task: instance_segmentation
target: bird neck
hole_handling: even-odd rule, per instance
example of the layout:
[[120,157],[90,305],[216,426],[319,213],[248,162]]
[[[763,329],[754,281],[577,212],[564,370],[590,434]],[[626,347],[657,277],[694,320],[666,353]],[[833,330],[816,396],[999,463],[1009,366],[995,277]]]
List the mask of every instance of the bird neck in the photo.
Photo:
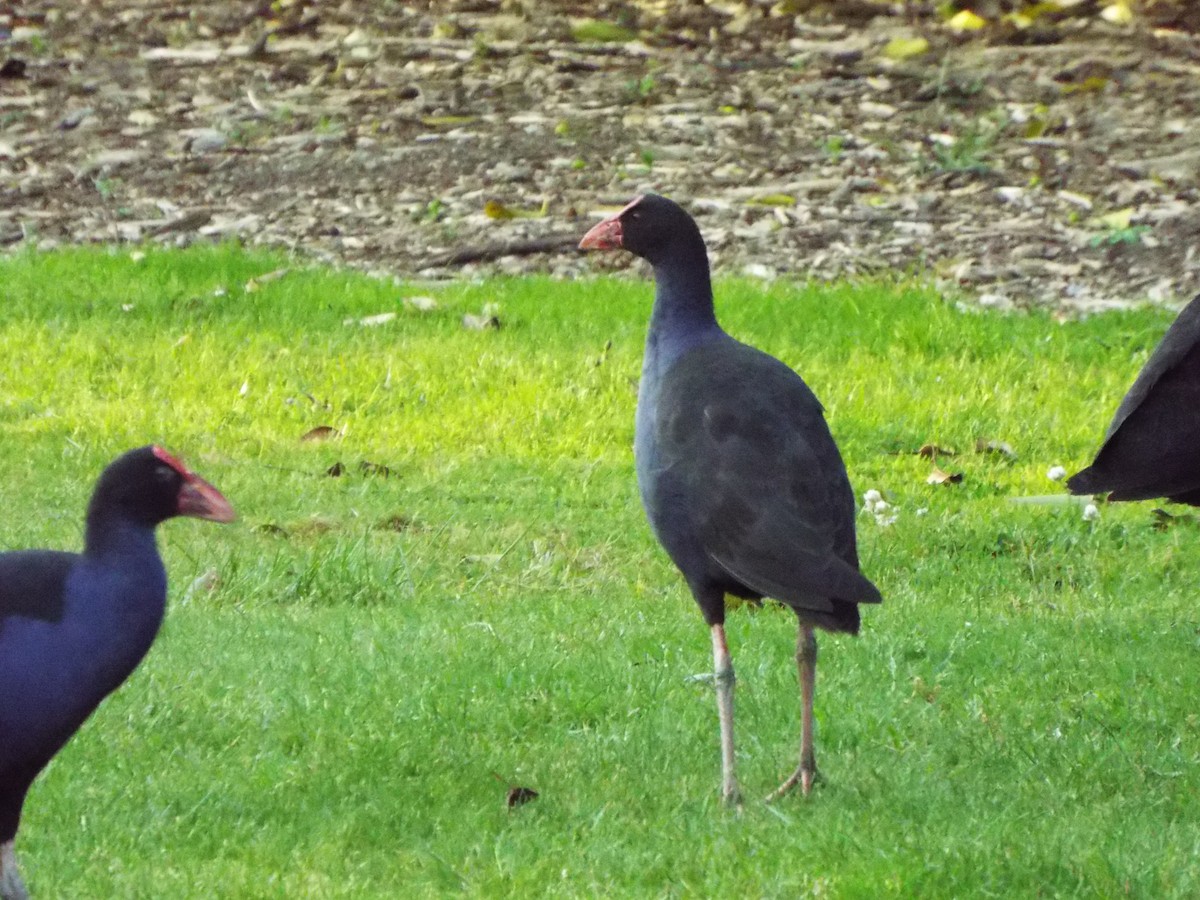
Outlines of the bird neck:
[[703,244],[697,250],[686,254],[678,253],[654,266],[656,288],[654,305],[651,317],[651,330],[665,336],[686,340],[717,328],[709,270]]
[[82,644],[92,648],[89,663],[98,697],[102,697],[122,682],[147,652],[160,626],[165,609],[167,581],[165,568],[157,547],[155,529],[121,515],[106,514],[91,509],[88,516],[82,564],[78,574],[82,587],[83,613],[78,621],[87,623],[80,636]]
[[91,508],[88,513],[85,532],[84,555],[94,560],[135,555],[158,555],[154,527],[130,520],[127,516],[112,513],[103,509]]

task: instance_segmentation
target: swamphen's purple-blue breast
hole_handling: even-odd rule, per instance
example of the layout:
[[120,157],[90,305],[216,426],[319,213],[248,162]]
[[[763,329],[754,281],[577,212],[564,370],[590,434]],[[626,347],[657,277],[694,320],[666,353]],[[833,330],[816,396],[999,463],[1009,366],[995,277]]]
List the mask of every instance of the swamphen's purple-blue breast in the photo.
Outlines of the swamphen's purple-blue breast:
[[724,800],[740,801],[734,766],[733,713],[734,674],[724,632],[725,596],[776,599],[791,607],[800,619],[796,656],[803,699],[800,765],[771,798],[781,795],[799,783],[807,794],[815,775],[812,708],[816,659],[815,627],[857,634],[860,623],[858,604],[881,602],[877,588],[859,571],[855,530],[856,503],[843,461],[825,422],[821,405],[804,381],[784,363],[727,335],[716,321],[705,245],[695,221],[671,199],[646,194],[590,230],[580,243],[582,249],[625,249],[647,260],[653,266],[656,288],[639,391],[635,438],[636,469],[642,501],[653,531],[683,575],[711,630],[721,736]]
[[1075,494],[1109,493],[1109,500],[1136,500],[1163,497],[1182,503],[1200,506],[1200,296],[1196,297],[1182,310],[1140,372],[1119,407],[1092,464],[1068,480],[1068,488]]
[[140,663],[156,636],[164,613],[167,578],[155,541],[155,527],[164,520],[182,515],[228,523],[235,515],[225,497],[160,447],[149,446],[126,452],[107,467],[97,483],[87,512],[84,548],[82,554],[45,550],[0,553],[0,897],[7,900],[27,897],[16,866],[13,845],[25,797],[32,781],[107,695],[114,691]]

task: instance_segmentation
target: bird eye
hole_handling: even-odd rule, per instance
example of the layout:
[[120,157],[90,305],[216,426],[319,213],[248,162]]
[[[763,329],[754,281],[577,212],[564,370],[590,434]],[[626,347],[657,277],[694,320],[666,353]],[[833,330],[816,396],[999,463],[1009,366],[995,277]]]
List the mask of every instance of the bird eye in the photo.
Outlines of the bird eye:
[[157,466],[154,471],[154,475],[157,480],[163,483],[166,483],[173,480],[175,476],[174,472],[170,467],[164,466]]

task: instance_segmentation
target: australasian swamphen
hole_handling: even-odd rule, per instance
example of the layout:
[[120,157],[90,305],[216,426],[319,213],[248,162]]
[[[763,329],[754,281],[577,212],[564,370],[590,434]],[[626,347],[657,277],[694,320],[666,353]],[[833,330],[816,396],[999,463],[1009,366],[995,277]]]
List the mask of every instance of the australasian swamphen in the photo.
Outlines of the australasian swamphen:
[[746,598],[771,597],[791,607],[800,619],[796,654],[802,697],[800,765],[768,800],[781,796],[799,783],[807,795],[815,775],[812,710],[817,647],[813,627],[855,634],[860,626],[858,604],[881,602],[879,590],[859,571],[855,529],[856,504],[844,464],[825,421],[822,406],[803,380],[784,363],[729,336],[716,322],[706,248],[696,223],[679,205],[663,197],[647,193],[591,229],[580,242],[581,249],[626,249],[651,263],[656,286],[639,390],[635,434],[636,469],[642,501],[653,531],[683,575],[711,630],[721,739],[724,801],[739,803],[733,732],[734,673],[724,631],[725,594]]
[[160,447],[147,446],[124,453],[102,472],[87,510],[84,549],[81,554],[49,550],[16,551],[0,554],[0,899],[21,900],[27,896],[16,863],[13,846],[26,793],[34,779],[102,701],[128,677],[149,650],[163,619],[167,586],[166,572],[156,546],[155,526],[179,514],[226,523],[234,519],[233,508],[217,490]]
[[1176,502],[1200,506],[1200,296],[1195,297],[1178,315],[1140,372],[1118,408],[1093,463],[1067,480],[1068,488],[1075,494],[1107,493],[1110,500],[1136,500],[1163,497]]

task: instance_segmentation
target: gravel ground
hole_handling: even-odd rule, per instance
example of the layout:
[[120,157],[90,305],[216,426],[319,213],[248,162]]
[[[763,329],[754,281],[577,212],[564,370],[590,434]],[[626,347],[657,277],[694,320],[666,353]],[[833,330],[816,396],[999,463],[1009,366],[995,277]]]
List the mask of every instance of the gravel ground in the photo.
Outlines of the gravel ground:
[[[949,291],[995,306],[1050,306],[1068,313],[1139,302],[1182,303],[1200,288],[1200,39],[1186,29],[1069,21],[963,39],[917,9],[846,21],[865,4],[846,4],[842,19],[779,14],[783,4],[440,2],[247,3],[212,0],[183,4],[130,0],[64,4],[19,1],[0,9],[0,246],[239,239],[381,273],[438,277],[543,271],[563,276],[632,263],[581,257],[572,245],[596,216],[648,188],[674,196],[697,214],[719,273],[820,278],[924,271]],[[630,28],[620,41],[597,42],[583,19],[589,14]],[[927,40],[927,51],[901,60],[887,47],[897,38]]]

